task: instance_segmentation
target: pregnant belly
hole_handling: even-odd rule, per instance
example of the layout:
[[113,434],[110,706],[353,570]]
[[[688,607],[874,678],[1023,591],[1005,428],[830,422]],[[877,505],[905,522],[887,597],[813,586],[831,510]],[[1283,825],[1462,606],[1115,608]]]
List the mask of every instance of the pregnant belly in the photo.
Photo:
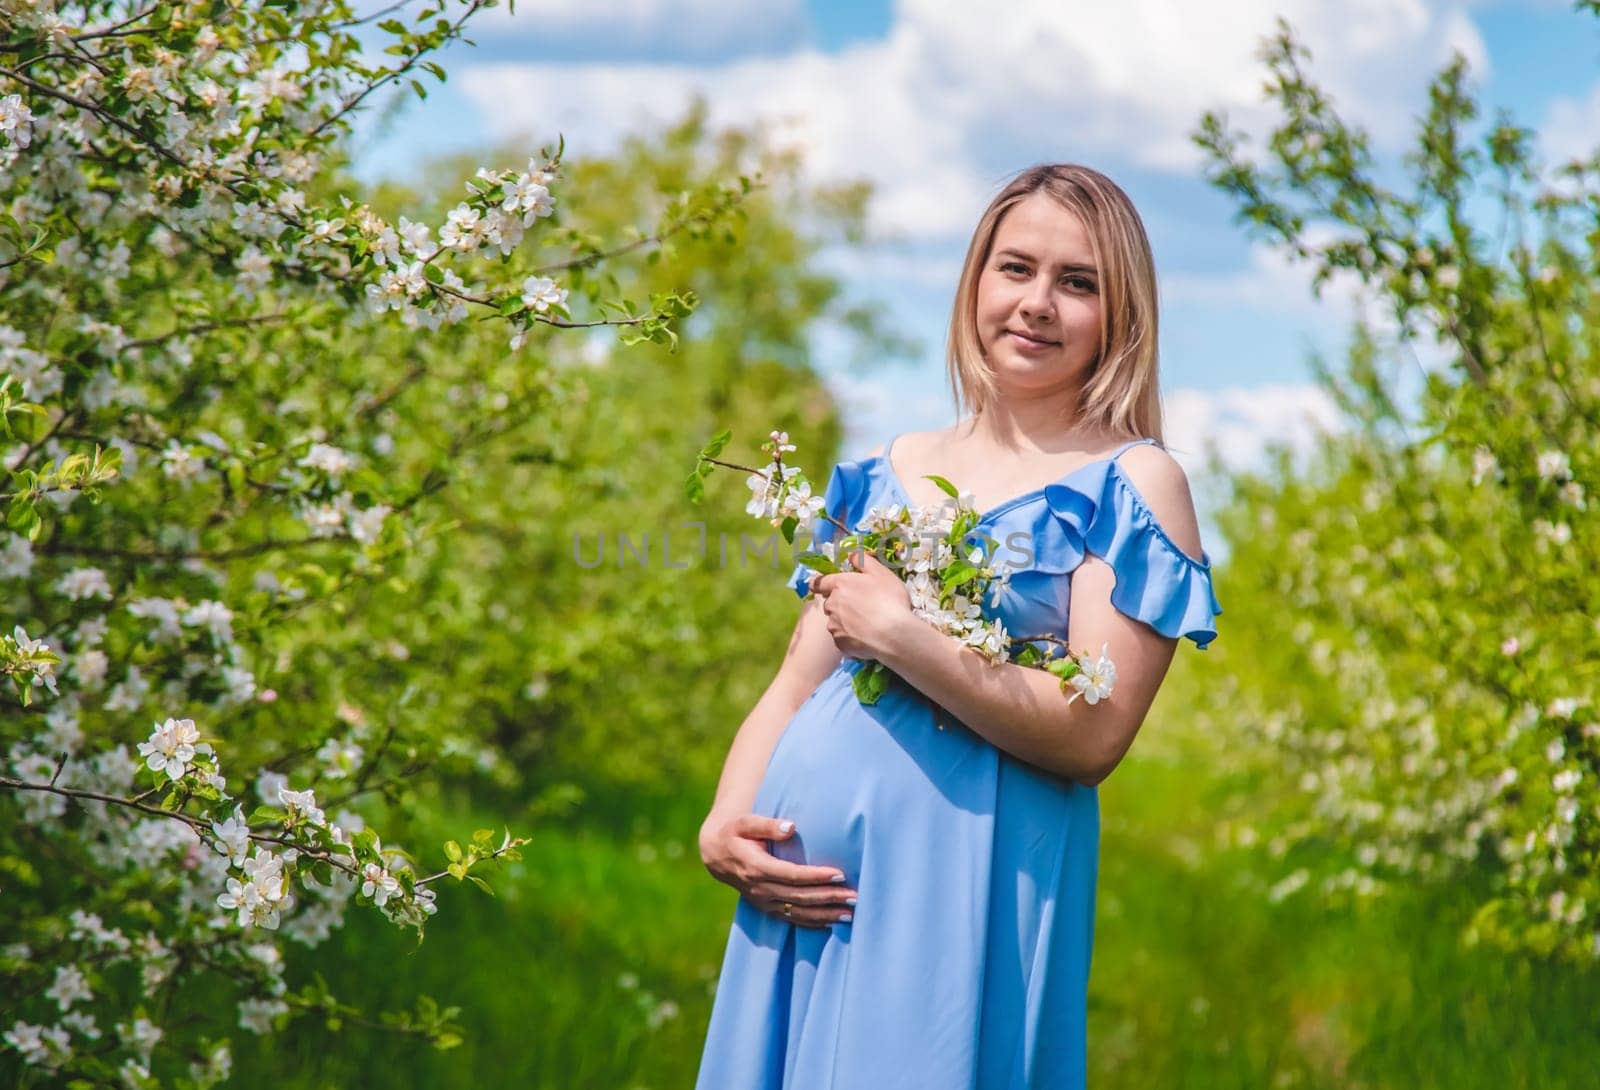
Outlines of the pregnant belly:
[[872,706],[861,705],[851,686],[857,661],[845,659],[796,712],[777,741],[755,800],[754,812],[795,822],[795,835],[770,844],[775,855],[794,862],[840,867],[849,883],[859,883],[864,859],[897,849],[926,855],[943,827],[992,811],[996,752],[993,746],[957,722],[938,729],[934,705],[898,682]]

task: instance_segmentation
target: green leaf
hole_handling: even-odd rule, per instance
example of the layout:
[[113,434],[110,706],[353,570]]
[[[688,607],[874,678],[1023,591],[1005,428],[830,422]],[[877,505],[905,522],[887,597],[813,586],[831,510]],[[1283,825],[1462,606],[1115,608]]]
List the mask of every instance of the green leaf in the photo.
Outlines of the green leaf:
[[948,479],[936,474],[926,474],[924,478],[932,481],[943,491],[948,495],[953,498],[959,499],[959,491]]
[[1012,657],[1013,663],[1022,666],[1032,666],[1038,664],[1043,658],[1043,654],[1034,643],[1024,643],[1019,651],[1015,652]]
[[890,688],[892,672],[880,662],[872,661],[852,675],[852,687],[859,701],[865,705],[875,705],[881,697]]
[[942,586],[945,592],[964,586],[980,576],[982,572],[966,560],[958,560],[951,563],[944,573],[942,579]]
[[700,458],[715,458],[723,451],[731,439],[733,434],[731,429],[724,429],[713,436],[700,451]]
[[18,497],[12,501],[8,512],[7,521],[8,527],[31,538],[35,536],[39,518],[33,502],[23,497]]

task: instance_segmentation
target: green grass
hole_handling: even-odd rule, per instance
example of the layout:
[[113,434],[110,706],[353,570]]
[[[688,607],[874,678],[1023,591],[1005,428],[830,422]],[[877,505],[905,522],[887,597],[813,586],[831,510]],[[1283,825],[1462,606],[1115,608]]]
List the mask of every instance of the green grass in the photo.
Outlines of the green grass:
[[[1102,789],[1103,838],[1089,1032],[1092,1085],[1099,1089],[1169,1087],[1198,1090],[1305,1088],[1592,1089],[1600,1066],[1600,974],[1460,947],[1455,937],[1470,914],[1470,899],[1458,890],[1414,891],[1382,898],[1365,910],[1323,902],[1308,888],[1274,905],[1263,894],[1267,879],[1250,856],[1213,848],[1220,789],[1185,745],[1142,741]],[[522,861],[491,877],[499,898],[451,887],[422,947],[369,912],[352,910],[351,924],[325,948],[329,981],[340,997],[372,1010],[408,1006],[419,991],[460,1008],[468,1039],[442,1054],[385,1033],[351,1026],[335,1034],[306,1021],[265,1042],[236,1034],[237,1085],[285,1090],[360,1086],[672,1089],[692,1086],[735,895],[706,876],[694,849],[694,806],[629,837],[618,815],[539,828]],[[409,836],[419,847],[471,829],[471,817],[442,819],[436,837]],[[666,1000],[676,1005],[676,1016],[649,1018]]]
[[1393,891],[1363,908],[1326,902],[1309,887],[1273,905],[1257,858],[1212,847],[1218,787],[1196,776],[1192,754],[1181,751],[1131,759],[1102,788],[1103,831],[1098,921],[1091,984],[1091,1084],[1098,1087],[1313,1088],[1424,1090],[1431,1088],[1590,1088],[1600,1084],[1600,974],[1463,945],[1457,939],[1472,916],[1473,902],[1465,888]]

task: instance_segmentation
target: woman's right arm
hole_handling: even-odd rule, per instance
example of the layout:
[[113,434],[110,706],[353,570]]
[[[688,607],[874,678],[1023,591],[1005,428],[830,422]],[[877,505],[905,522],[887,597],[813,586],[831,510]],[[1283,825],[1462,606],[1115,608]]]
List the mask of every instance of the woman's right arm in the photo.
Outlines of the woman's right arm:
[[702,860],[712,876],[736,889],[759,909],[780,915],[783,901],[794,905],[790,921],[799,924],[826,928],[851,909],[843,902],[857,894],[842,884],[843,875],[837,868],[801,865],[776,858],[766,847],[765,841],[785,839],[795,832],[791,823],[786,830],[777,818],[750,812],[777,739],[799,708],[843,660],[829,633],[820,598],[806,599],[781,666],[731,742],[712,806],[698,834]]

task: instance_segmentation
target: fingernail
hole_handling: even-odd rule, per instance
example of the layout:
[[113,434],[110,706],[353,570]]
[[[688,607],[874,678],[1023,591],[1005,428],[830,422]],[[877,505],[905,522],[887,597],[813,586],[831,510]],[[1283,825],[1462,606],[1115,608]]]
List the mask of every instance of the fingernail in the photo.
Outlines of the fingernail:
[[786,834],[792,830],[794,826],[792,821],[782,821],[779,826],[780,831]]
[[857,903],[857,898],[853,897],[845,899],[845,904],[854,907]]
[[839,917],[839,922],[850,922],[853,918],[853,914],[847,912]]
[[842,874],[834,875],[830,880],[834,883],[842,883],[846,881],[846,876]]

